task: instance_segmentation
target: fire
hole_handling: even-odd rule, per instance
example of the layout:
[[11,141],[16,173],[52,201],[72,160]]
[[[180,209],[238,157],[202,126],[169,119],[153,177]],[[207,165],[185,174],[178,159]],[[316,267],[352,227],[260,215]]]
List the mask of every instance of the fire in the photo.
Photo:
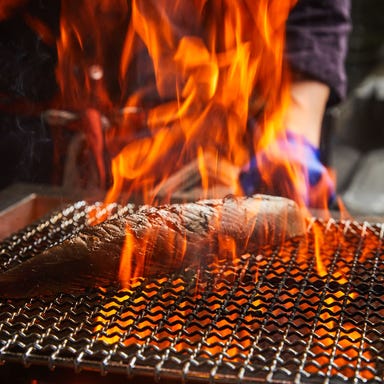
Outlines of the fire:
[[[80,128],[94,157],[101,188],[106,189],[105,204],[136,199],[149,204],[167,202],[178,193],[182,201],[193,196],[179,191],[181,187],[194,191],[193,198],[222,197],[229,192],[236,195],[243,194],[239,181],[240,170],[256,157],[261,179],[271,191],[290,196],[303,206],[308,204],[308,173],[292,160],[306,155],[304,149],[279,162],[274,161],[288,148],[284,143],[289,141],[284,119],[291,101],[290,89],[291,77],[288,65],[284,62],[285,22],[296,0],[219,0],[210,2],[206,0],[177,1],[157,0],[83,0],[76,2],[62,1],[60,38],[57,42],[58,59],[57,78],[61,93],[58,103],[63,108],[75,111],[82,117]],[[150,323],[144,325],[139,335],[120,335],[120,329],[131,325],[136,319],[129,309],[106,305],[101,312],[100,323],[96,330],[102,333],[99,338],[109,343],[123,342],[127,345],[140,343],[149,331]],[[120,302],[132,300],[137,306],[142,298],[131,298],[136,278],[142,275],[145,265],[131,263],[136,241],[131,229],[127,226],[127,234],[122,253],[119,278],[127,293]],[[318,336],[324,339],[325,349],[335,337],[348,354],[348,342],[363,342],[358,334],[347,337],[343,334],[325,336],[323,330],[329,326],[328,314],[324,314],[320,320]],[[329,263],[320,252],[325,242],[322,232],[313,225],[317,275],[325,279],[329,272]],[[239,258],[232,238],[219,238],[221,255],[227,260]],[[234,313],[219,321],[223,333],[232,330],[239,314]],[[323,207],[327,206],[326,186],[319,184],[314,191],[316,201]],[[36,20],[26,19],[46,42],[53,38]],[[207,354],[217,353],[217,335],[207,333]],[[126,322],[110,326],[103,321],[124,310]],[[229,356],[236,356],[241,348],[234,342],[226,347]],[[11,10],[10,2],[0,9],[0,18]],[[191,308],[180,309],[179,317],[188,318]],[[165,347],[170,347],[172,342],[163,331]],[[332,297],[326,304],[330,307],[338,305]],[[201,322],[210,324],[211,320],[202,314]],[[254,306],[260,313],[264,311],[255,299]],[[252,313],[244,313],[245,319],[251,323]],[[180,323],[175,322],[172,331],[177,333]],[[256,329],[241,329],[247,335]],[[183,256],[183,244],[179,244],[179,253]],[[164,316],[154,309],[153,316]],[[186,346],[172,345],[176,350]],[[258,281],[257,269],[254,284]],[[349,332],[346,324],[345,335]]]
[[[239,181],[239,171],[254,155],[265,148],[273,154],[275,138],[284,136],[284,116],[290,101],[289,85],[290,79],[289,69],[284,60],[285,22],[296,0],[228,1],[208,2],[204,0],[180,1],[134,0],[128,3],[122,0],[83,0],[75,5],[66,1],[62,8],[60,39],[57,44],[58,56],[57,78],[61,91],[61,102],[67,109],[76,110],[82,117],[82,130],[95,161],[101,187],[110,186],[105,197],[105,204],[132,199],[151,204],[168,201],[177,194],[181,200],[222,197],[230,193],[238,195],[243,193]],[[283,165],[286,182],[294,186],[290,195],[304,205],[299,191],[307,189],[302,169],[297,169],[288,160]],[[139,276],[144,267],[139,265],[134,269],[125,265],[135,244],[128,227],[119,279],[125,283],[132,277]],[[180,179],[187,169],[187,181],[194,180],[185,193],[180,193],[180,184],[170,182],[175,178]],[[222,239],[222,249],[236,256],[231,249],[230,239]],[[263,180],[273,184],[268,178],[270,170],[269,166],[260,170]],[[113,41],[114,60],[109,59],[111,41]],[[138,69],[139,80],[133,78]]]
[[[267,190],[289,196],[304,206],[308,203],[308,177],[306,170],[291,160],[306,155],[299,151],[278,162],[274,160],[286,147],[277,143],[289,139],[283,122],[291,100],[290,89],[291,80],[289,68],[284,59],[285,23],[295,0],[281,2],[277,0],[239,1],[221,0],[212,3],[204,0],[182,1],[135,0],[128,2],[121,0],[83,0],[75,6],[70,2],[64,2],[62,10],[60,39],[57,44],[58,56],[57,78],[61,91],[61,102],[66,108],[77,110],[82,117],[82,129],[94,158],[101,187],[109,186],[105,198],[105,204],[131,199],[150,204],[167,202],[176,196],[181,200],[222,197],[229,193],[236,195],[244,193],[239,180],[240,170],[256,157],[262,183],[270,186]],[[120,281],[128,281],[144,267],[137,266],[136,271],[121,265]],[[128,259],[134,240],[127,227],[127,238],[122,260]],[[327,198],[319,182],[318,200]],[[111,50],[115,54],[114,61],[109,58]],[[324,267],[320,275],[327,274]]]
[[[277,0],[239,1],[222,0],[210,3],[204,0],[184,1],[133,0],[130,6],[119,0],[84,0],[74,8],[69,2],[64,4],[62,12],[61,38],[58,44],[59,62],[57,72],[63,100],[69,107],[84,111],[86,126],[84,130],[95,157],[101,184],[107,184],[106,162],[102,155],[107,150],[111,157],[112,184],[105,197],[105,204],[139,196],[141,201],[152,204],[169,199],[170,184],[171,177],[189,166],[199,175],[201,187],[193,199],[208,197],[210,188],[221,198],[223,189],[216,187],[218,179],[223,180],[223,169],[231,169],[224,190],[236,194],[242,193],[239,183],[239,169],[250,161],[253,154],[264,152],[266,156],[258,158],[261,177],[270,186],[277,181],[269,176],[275,174],[273,158],[282,148],[275,145],[276,139],[285,136],[284,117],[290,102],[290,72],[284,60],[285,22],[296,0],[282,1]],[[277,165],[285,176],[279,181],[278,192],[286,192],[302,205],[306,203],[302,197],[308,187],[305,171],[288,160]],[[119,82],[117,95],[113,95],[108,86],[108,39],[114,30],[113,23],[122,28],[121,51],[115,58],[114,70]],[[121,257],[120,280],[126,287],[130,278],[140,276],[143,265],[132,267],[131,258],[135,243],[135,237],[127,227],[127,236]],[[103,133],[102,115],[110,116],[113,110],[121,115],[117,125]],[[222,252],[237,258],[231,239],[224,238],[219,242]],[[140,84],[131,76],[139,68],[150,81]],[[318,265],[321,276],[325,276],[327,272],[318,254]]]
[[[334,292],[330,290],[325,297],[322,305],[319,309],[319,316],[314,325],[315,340],[311,346],[311,352],[323,355],[316,360],[317,365],[308,365],[306,369],[311,373],[323,372],[329,375],[341,374],[348,378],[352,376],[357,368],[361,371],[360,376],[367,381],[374,378],[372,371],[372,357],[369,351],[364,349],[364,340],[363,333],[359,332],[355,325],[345,318],[345,309],[356,297],[356,293],[351,289],[349,279],[354,272],[354,255],[348,252],[350,241],[348,234],[352,222],[346,221],[343,230],[338,229],[336,221],[328,220],[328,227],[322,234],[319,224],[313,223],[311,230],[313,234],[314,251],[317,273],[326,281],[338,284],[340,288]],[[337,259],[331,252],[327,252],[327,244],[323,241],[326,237],[328,244],[332,244],[333,249],[339,249],[341,262],[337,269],[332,264]],[[364,262],[368,253],[372,251],[373,244],[368,243],[360,247],[362,251],[357,262]],[[363,226],[361,242],[365,241],[365,229]],[[332,239],[329,233],[332,228],[335,235]],[[332,261],[328,256],[332,256]],[[359,363],[350,364],[357,361]]]
[[[203,0],[189,2],[149,1],[135,0],[130,3],[120,0],[83,0],[75,7],[68,1],[62,7],[61,35],[58,45],[59,61],[57,72],[62,102],[68,108],[85,113],[84,130],[96,162],[101,185],[109,184],[105,167],[111,167],[112,182],[105,199],[107,203],[139,196],[142,201],[152,203],[163,199],[156,194],[167,179],[194,160],[200,159],[196,172],[201,175],[201,198],[207,195],[207,188],[215,183],[221,162],[226,162],[239,169],[249,161],[252,153],[269,145],[284,129],[284,114],[290,100],[289,89],[289,71],[284,61],[285,22],[294,0],[282,2],[271,0],[234,2],[225,0],[211,3]],[[121,48],[111,65],[108,40],[112,37]],[[225,190],[237,194],[242,194],[237,173]],[[206,167],[202,161],[208,153],[219,160],[215,164]],[[110,118],[111,127],[106,131],[100,122],[103,115]],[[300,178],[300,171],[294,172],[288,163],[283,165],[292,176]],[[139,124],[131,119],[142,111],[146,117]],[[143,80],[141,85],[133,76],[139,66]],[[111,165],[102,156],[106,151],[111,157]],[[258,135],[253,134],[255,117]],[[116,123],[112,116],[121,115]],[[216,192],[222,198],[223,189]],[[102,69],[95,74],[94,68]]]
[[[188,1],[148,0],[82,0],[61,2],[60,38],[56,41],[58,54],[57,81],[61,92],[54,104],[81,115],[80,129],[94,157],[101,189],[106,190],[105,204],[137,199],[150,205],[168,201],[177,194],[181,200],[220,197],[229,192],[236,195],[243,194],[239,181],[240,170],[256,157],[260,178],[270,191],[290,196],[304,207],[308,202],[308,173],[292,160],[306,156],[304,145],[281,162],[281,151],[289,151],[285,119],[290,104],[291,73],[284,60],[285,22],[297,0],[192,0]],[[221,295],[204,296],[204,289],[197,290],[198,279],[193,283],[179,279],[169,280],[161,278],[146,286],[145,296],[134,296],[146,265],[131,261],[137,243],[131,228],[127,227],[118,275],[124,290],[104,305],[96,317],[95,338],[110,344],[139,345],[148,346],[153,324],[157,324],[157,347],[183,351],[191,346],[177,336],[184,330],[191,335],[189,342],[197,345],[202,357],[221,353],[224,359],[242,362],[243,350],[253,350],[263,329],[268,327],[268,310],[277,319],[283,309],[289,309],[293,320],[297,311],[311,307],[303,297],[312,297],[311,289],[292,288],[275,300],[273,290],[260,284],[258,266],[254,272],[253,280],[245,284],[243,280],[248,263],[239,271],[241,290],[228,284],[232,271],[215,287]],[[335,269],[323,251],[329,239],[317,223],[311,223],[317,279],[335,282],[344,290],[327,293],[313,326],[314,337],[305,353],[320,355],[315,365],[303,367],[310,373],[340,374],[350,378],[358,368],[362,378],[368,380],[374,378],[370,352],[363,351],[365,336],[345,318],[340,310],[355,299],[347,277],[351,272],[348,266],[358,264],[347,254],[345,267]],[[221,260],[232,260],[235,267],[239,259],[233,237],[222,236],[218,239],[220,252],[216,261],[219,273]],[[26,13],[23,19],[47,45],[54,45],[55,37],[43,23]],[[162,284],[168,284],[182,296],[194,291],[191,301],[184,305],[164,288],[157,304],[148,307],[146,302]],[[10,17],[26,0],[3,0],[0,6],[0,21]],[[327,186],[321,181],[311,192],[320,207],[327,207]],[[248,305],[243,292],[251,292],[256,285],[260,294],[242,313],[237,310],[239,305]],[[337,233],[338,250],[349,248],[345,233]],[[287,250],[279,253],[281,264],[291,264],[292,254]],[[105,214],[94,212],[93,221],[97,223],[109,215],[106,209]],[[371,251],[369,243],[359,257],[362,262]],[[236,332],[223,349],[219,341]],[[178,258],[182,259],[186,244],[180,242]],[[267,261],[259,254],[256,261],[265,267]],[[220,317],[215,313],[225,306],[228,313]],[[299,298],[287,308],[286,298]],[[299,254],[298,265],[309,263]],[[261,296],[271,303],[270,309],[260,300]],[[162,307],[173,308],[173,312],[162,313]],[[234,292],[236,307],[228,298]],[[349,362],[358,360],[359,367],[353,367]],[[182,187],[194,194],[180,193]],[[238,328],[242,322],[250,326]],[[199,329],[207,329],[202,336]],[[141,327],[132,331],[137,323]]]

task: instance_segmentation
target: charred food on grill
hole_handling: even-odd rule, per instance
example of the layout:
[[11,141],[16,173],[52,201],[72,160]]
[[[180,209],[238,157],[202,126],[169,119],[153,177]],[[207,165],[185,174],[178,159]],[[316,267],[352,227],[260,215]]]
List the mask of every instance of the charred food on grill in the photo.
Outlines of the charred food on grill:
[[286,198],[261,195],[255,195],[251,197],[229,197],[222,199],[202,200],[194,203],[174,204],[159,206],[142,206],[128,216],[107,220],[95,226],[88,226],[72,237],[48,249],[0,275],[0,295],[9,298],[42,296],[60,293],[77,293],[91,287],[112,285],[119,281],[119,269],[127,267],[137,275],[146,276],[180,271],[188,267],[198,267],[207,264],[216,255],[232,258],[234,249],[237,255],[255,252],[258,247],[269,244],[274,245],[292,237],[304,235],[305,227],[302,212],[294,202]]

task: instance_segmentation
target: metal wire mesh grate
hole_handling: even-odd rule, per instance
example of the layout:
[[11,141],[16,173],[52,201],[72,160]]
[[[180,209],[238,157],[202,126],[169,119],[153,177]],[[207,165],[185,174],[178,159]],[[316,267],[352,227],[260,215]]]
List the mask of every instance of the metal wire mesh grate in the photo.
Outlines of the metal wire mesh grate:
[[[108,288],[90,291],[80,296],[62,294],[52,299],[42,298],[0,302],[0,357],[2,361],[55,367],[119,373],[133,377],[150,376],[156,379],[177,379],[181,381],[242,382],[347,382],[383,381],[384,313],[384,258],[382,246],[384,226],[357,222],[313,219],[308,225],[308,237],[289,240],[277,247],[264,247],[240,258],[231,265],[216,263],[203,271],[186,270],[181,273],[134,281],[130,289],[117,291]],[[7,269],[47,247],[68,237],[79,227],[85,225],[90,207],[82,201],[19,232],[0,244],[2,269]],[[107,208],[110,214],[125,214],[129,208],[112,205]]]

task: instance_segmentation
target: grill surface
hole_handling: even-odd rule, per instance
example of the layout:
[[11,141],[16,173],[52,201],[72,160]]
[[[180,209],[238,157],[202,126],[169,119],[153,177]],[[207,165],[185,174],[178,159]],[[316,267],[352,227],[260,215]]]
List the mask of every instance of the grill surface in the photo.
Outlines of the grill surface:
[[[264,247],[242,257],[231,265],[222,265],[218,262],[202,272],[189,271],[150,279],[137,279],[129,290],[115,291],[111,288],[90,291],[79,296],[62,294],[54,298],[43,298],[0,302],[0,359],[5,363],[19,363],[29,365],[96,371],[102,374],[111,372],[135,378],[142,377],[197,382],[204,381],[232,383],[245,382],[347,382],[383,381],[384,313],[384,258],[382,246],[384,225],[342,221],[313,219],[308,225],[308,239],[292,239],[277,247]],[[85,202],[79,202],[22,230],[0,244],[1,269],[7,269],[71,235],[77,229],[85,224],[90,207]],[[107,208],[111,214],[124,214],[128,208],[112,205]],[[320,257],[326,274],[318,268]]]

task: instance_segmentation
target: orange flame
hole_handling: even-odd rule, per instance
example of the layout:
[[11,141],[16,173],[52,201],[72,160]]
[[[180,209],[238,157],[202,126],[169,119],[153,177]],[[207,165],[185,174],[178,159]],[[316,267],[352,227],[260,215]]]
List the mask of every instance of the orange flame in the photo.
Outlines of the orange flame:
[[[169,178],[197,159],[190,171],[199,174],[200,186],[192,198],[222,197],[228,193],[241,194],[238,178],[240,168],[249,161],[253,147],[268,146],[283,130],[284,113],[289,103],[289,72],[284,60],[285,22],[295,1],[262,0],[258,2],[221,0],[214,3],[198,0],[191,2],[175,2],[147,0],[133,0],[130,6],[122,0],[83,0],[74,7],[68,2],[62,8],[61,38],[58,44],[59,62],[57,73],[63,101],[83,114],[84,131],[95,158],[101,186],[107,183],[106,161],[103,155],[107,149],[111,155],[112,184],[105,197],[105,204],[138,196],[140,200],[151,204],[171,197],[166,190],[169,186]],[[112,94],[109,83],[108,36],[114,31],[112,24],[125,27],[121,44],[122,49],[114,68],[118,73],[120,84],[117,96]],[[127,227],[127,239],[122,256],[121,281],[127,281],[128,277],[137,276],[144,267],[137,265],[135,272],[126,260],[131,257],[134,238]],[[135,66],[140,66],[143,60],[148,66],[142,68],[144,74],[148,71],[150,81],[133,88],[130,83]],[[102,123],[102,116],[112,117],[115,100],[121,116],[118,126],[105,133]],[[139,111],[145,111],[143,130],[138,129],[129,117]],[[300,188],[306,188],[288,163],[285,168]],[[257,137],[250,132],[250,120],[257,115],[259,128]],[[220,246],[226,252],[236,256],[228,239],[222,239]],[[122,19],[130,19],[125,25]]]
[[[301,193],[307,189],[307,172],[287,159],[283,164],[273,162],[281,150],[275,140],[286,136],[284,118],[290,103],[290,72],[284,61],[285,21],[296,0],[218,0],[212,3],[205,0],[178,1],[156,0],[132,0],[131,7],[126,0],[81,0],[76,2],[62,1],[60,37],[57,43],[58,57],[57,78],[61,91],[61,107],[77,111],[82,117],[82,129],[92,150],[102,186],[106,187],[108,170],[104,156],[107,151],[113,156],[111,166],[113,180],[105,199],[106,203],[127,199],[137,194],[145,202],[152,203],[162,198],[169,199],[169,194],[159,194],[176,172],[191,164],[189,176],[194,171],[200,175],[201,190],[193,198],[211,197],[209,190],[221,198],[224,189],[211,187],[220,181],[226,192],[241,193],[238,183],[238,169],[248,162],[252,153],[265,153],[267,157],[257,157],[263,181],[280,192],[287,193],[304,206]],[[355,345],[364,346],[364,336],[340,314],[340,299],[345,304],[354,299],[354,292],[339,291],[324,298],[325,307],[315,325],[315,340],[310,351],[321,355],[314,366],[305,367],[310,374],[326,370],[332,375],[339,373],[351,378],[355,368],[348,361],[358,359],[362,378],[368,380],[373,378],[370,352],[364,351],[360,355]],[[238,338],[247,340],[240,345],[233,338],[223,349],[218,345],[223,336],[231,335],[241,315],[228,304],[229,315],[219,320],[207,316],[222,306],[231,287],[225,282],[216,287],[224,296],[208,299],[209,313],[205,307],[199,307],[199,326],[209,330],[202,336],[195,331],[191,316],[191,306],[177,307],[169,321],[171,329],[158,329],[159,347],[182,351],[190,346],[171,339],[183,326],[179,319],[187,319],[186,330],[191,334],[190,342],[205,343],[201,351],[207,355],[222,353],[235,360],[243,350],[251,347],[252,337],[258,329],[255,325],[239,329]],[[137,244],[132,230],[128,227],[122,252],[119,277],[127,295],[106,304],[96,318],[98,338],[108,343],[141,344],[151,333],[154,322],[158,323],[166,316],[156,304],[146,314],[148,321],[143,321],[136,333],[123,334],[122,330],[131,326],[136,320],[137,313],[121,307],[130,297],[137,282],[129,278],[141,276],[146,265],[132,262],[133,251]],[[321,253],[326,239],[323,232],[316,224],[312,225],[317,273],[322,278],[329,276],[329,260]],[[23,14],[24,20],[46,44],[52,45],[55,38],[50,30],[39,20],[28,14]],[[238,258],[233,237],[219,236],[219,253],[226,261]],[[25,5],[27,0],[3,0],[0,6],[0,20],[8,18]],[[256,297],[251,308],[241,320],[252,325],[255,310],[263,314],[267,310]],[[331,275],[341,285],[348,285],[347,275],[350,271],[342,267]],[[160,300],[172,307],[178,299],[165,291]],[[147,307],[143,296],[133,299],[137,312]],[[313,192],[319,200],[327,198],[320,183]],[[360,256],[362,262],[376,248],[369,244]],[[210,330],[209,325],[216,320],[220,335]],[[102,122],[105,117],[109,118],[110,130],[106,132]],[[144,82],[131,80],[137,69]],[[250,282],[249,290],[258,282],[258,272],[256,268],[254,282]],[[278,180],[271,176],[283,172],[287,177]],[[289,298],[300,294],[296,288],[291,288]],[[185,244],[177,244],[182,259]],[[240,292],[237,305],[247,301]],[[291,256],[283,253],[280,260],[287,262]],[[123,310],[122,320],[115,321],[114,317]],[[271,309],[276,318],[282,307]],[[140,245],[145,247],[150,243],[141,238]],[[146,298],[152,295],[150,283]],[[200,292],[195,292],[196,302],[200,299]],[[266,289],[262,294],[273,296]],[[285,304],[285,296],[279,298]],[[339,241],[348,243],[340,236]]]
[[[249,158],[251,144],[247,125],[250,115],[263,111],[263,122],[261,129],[267,143],[282,127],[283,111],[289,100],[288,89],[288,70],[283,66],[284,31],[285,20],[294,1],[282,2],[267,0],[259,2],[244,1],[240,2],[220,1],[213,5],[204,1],[185,2],[149,1],[132,1],[131,19],[126,35],[121,58],[120,71],[121,84],[127,88],[131,69],[140,53],[140,47],[145,46],[152,63],[156,90],[151,85],[138,88],[126,96],[125,107],[147,108],[148,135],[127,144],[112,160],[113,184],[106,197],[106,202],[115,201],[138,190],[147,202],[153,202],[153,193],[164,180],[194,159],[200,159],[197,171],[201,173],[203,187],[200,198],[204,196],[211,175],[203,172],[208,168],[201,165],[204,154],[210,152],[238,167],[244,165]],[[153,106],[147,107],[149,95],[160,101]],[[232,182],[231,191],[239,192],[238,180]]]
[[[289,68],[284,61],[285,21],[296,0],[241,0],[194,1],[133,0],[130,7],[124,0],[83,0],[73,8],[64,1],[61,36],[58,46],[59,55],[58,78],[63,100],[71,108],[81,111],[88,126],[84,129],[91,142],[101,181],[107,181],[102,153],[106,148],[111,156],[112,184],[106,195],[105,202],[109,203],[139,196],[140,200],[151,204],[170,199],[169,190],[177,190],[178,184],[173,178],[195,179],[199,175],[200,191],[192,195],[194,199],[213,196],[207,192],[219,180],[226,188],[213,188],[218,198],[229,192],[239,194],[241,190],[238,183],[239,169],[248,163],[253,153],[266,153],[266,157],[258,158],[261,176],[267,184],[292,197],[303,206],[302,192],[306,190],[308,181],[306,171],[288,160],[275,164],[274,160],[282,149],[276,143],[277,138],[286,138],[284,119],[291,100]],[[132,287],[130,278],[139,276],[146,266],[132,260],[133,249],[137,246],[135,237],[129,226],[122,254],[119,275],[123,287]],[[314,229],[314,243],[318,275],[324,278],[328,273],[328,260],[324,260],[321,252],[324,242],[322,232]],[[121,33],[121,51],[114,58],[112,76],[108,56],[108,38],[117,26]],[[234,258],[238,257],[232,239],[224,237],[219,239],[221,252]],[[99,329],[109,329],[100,338],[113,343],[120,340],[119,329],[103,324]],[[139,343],[149,331],[147,323],[138,334],[125,336],[124,344]],[[221,329],[225,332],[236,322],[235,313],[222,321]],[[216,334],[207,335],[208,345],[206,353],[215,353]],[[105,114],[113,126],[105,133],[100,121]],[[118,77],[117,94],[113,94],[109,80],[114,74]],[[239,351],[237,346],[228,345],[228,354],[234,356]],[[342,333],[337,336],[340,346],[348,349]],[[326,199],[320,184],[316,199]],[[286,177],[277,180],[270,175],[283,172]],[[227,180],[223,183],[226,168],[230,169]],[[164,337],[166,348],[173,342]],[[350,335],[350,339],[358,341],[359,335]],[[180,327],[180,323],[174,323],[174,332]],[[109,308],[105,307],[105,317],[109,317]],[[188,317],[188,308],[180,316]],[[326,314],[320,323],[329,321]],[[133,321],[129,314],[126,325]],[[175,350],[186,346],[174,345]],[[183,175],[178,173],[186,169],[187,173]],[[145,241],[140,241],[141,246],[146,247]],[[326,302],[331,307],[335,302]],[[202,322],[210,320],[202,317]],[[193,182],[188,188],[194,188]]]
[[[137,197],[142,201],[152,204],[173,197],[168,193],[163,193],[168,180],[196,160],[194,172],[200,176],[196,182],[200,187],[192,198],[221,197],[229,193],[240,194],[239,169],[248,163],[252,154],[267,149],[267,157],[273,160],[275,152],[282,149],[274,147],[275,138],[284,136],[284,117],[290,102],[290,71],[284,60],[285,23],[289,13],[296,1],[261,0],[257,2],[248,0],[236,1],[223,0],[212,2],[197,0],[190,2],[177,2],[146,0],[134,0],[128,4],[122,0],[83,0],[74,7],[68,2],[62,8],[61,38],[58,44],[59,62],[57,73],[63,101],[83,114],[84,130],[96,161],[101,186],[108,184],[108,173],[104,168],[109,166],[104,156],[106,150],[111,157],[112,183],[105,197],[106,203]],[[289,195],[300,201],[300,191],[307,189],[305,171],[286,160],[283,165],[287,187],[279,179],[278,193],[289,190]],[[117,30],[120,49],[111,70],[109,38]],[[259,160],[263,180],[269,184],[275,183],[268,175],[274,173],[272,160],[268,165]],[[229,164],[232,168],[226,183],[222,183],[223,165]],[[101,122],[104,115],[109,117],[112,128],[106,133]],[[110,79],[115,75],[120,81],[113,93]],[[140,124],[131,117],[140,114]],[[188,199],[188,194],[181,194],[183,199]],[[222,187],[216,188],[219,179]],[[213,187],[213,194],[206,192]],[[136,72],[140,80],[133,78]],[[119,116],[117,123],[111,120]],[[254,120],[258,128],[254,132]]]

